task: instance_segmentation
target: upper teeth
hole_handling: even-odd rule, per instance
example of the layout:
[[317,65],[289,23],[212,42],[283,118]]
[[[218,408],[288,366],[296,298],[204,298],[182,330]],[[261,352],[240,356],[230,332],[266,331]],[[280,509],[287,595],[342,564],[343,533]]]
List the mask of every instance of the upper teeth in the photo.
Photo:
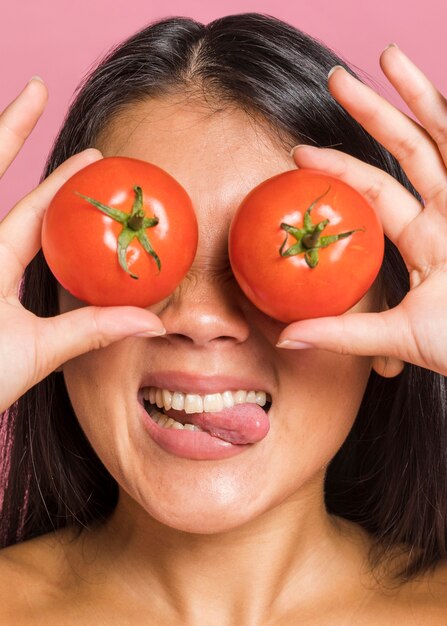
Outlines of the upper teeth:
[[202,395],[196,394],[185,394],[185,393],[152,387],[147,387],[143,389],[143,397],[151,403],[167,410],[172,408],[178,410],[184,410],[187,414],[220,411],[225,408],[230,408],[237,404],[251,402],[264,406],[267,401],[267,394],[263,391],[248,391],[242,390]]

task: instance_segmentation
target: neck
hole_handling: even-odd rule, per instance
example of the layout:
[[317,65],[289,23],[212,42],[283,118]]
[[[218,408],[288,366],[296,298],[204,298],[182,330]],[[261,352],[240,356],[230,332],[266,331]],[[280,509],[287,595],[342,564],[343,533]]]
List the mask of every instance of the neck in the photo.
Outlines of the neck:
[[358,527],[327,513],[324,505],[323,484],[321,479],[318,484],[309,483],[296,494],[256,518],[224,533],[198,534],[182,531],[159,523],[122,490],[117,506],[106,523],[84,535],[83,556],[90,543],[96,558],[94,566],[107,572],[108,580],[116,584],[120,594],[127,590],[133,602],[141,603],[142,610],[157,604],[157,613],[176,623],[189,624],[211,623],[216,626],[238,625],[245,626],[264,623],[274,615],[283,616],[294,609],[301,610],[326,598],[358,584],[359,573],[364,563],[366,536]]

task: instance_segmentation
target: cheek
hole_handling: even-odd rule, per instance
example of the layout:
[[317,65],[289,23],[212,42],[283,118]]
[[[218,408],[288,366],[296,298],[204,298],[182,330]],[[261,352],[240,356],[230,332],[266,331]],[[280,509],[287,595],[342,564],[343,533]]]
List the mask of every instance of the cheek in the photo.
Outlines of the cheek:
[[126,414],[125,400],[119,383],[120,373],[119,363],[125,362],[124,357],[120,358],[123,342],[118,342],[113,345],[86,353],[65,363],[63,367],[63,374],[66,387],[74,412],[83,431],[100,458],[114,456],[117,443],[120,439],[118,431],[120,426],[117,416]]
[[83,430],[88,438],[91,439],[92,431],[95,432],[98,428],[101,429],[101,425],[103,421],[101,418],[101,410],[104,405],[102,398],[103,391],[101,382],[102,377],[97,373],[101,371],[101,359],[98,359],[98,355],[91,352],[80,356],[65,363],[63,367],[63,375],[68,394],[74,411]]
[[[295,450],[300,450],[303,458],[303,463],[315,470],[327,464],[337,452],[345,440],[354,423],[370,376],[373,358],[336,354],[329,351],[312,349],[308,350],[284,350],[278,349],[280,353],[281,371],[279,377],[281,388],[285,390],[282,406],[284,427],[281,432],[282,443],[286,446],[285,441],[292,439],[295,443]],[[381,292],[377,280],[361,300],[346,313],[380,310]]]
[[[371,358],[336,354],[321,350],[306,350],[286,355],[282,383],[287,391],[281,404],[282,420],[281,438],[284,448],[298,450],[304,464],[311,465],[314,470],[325,464],[335,455],[347,436],[355,420],[368,380],[371,369]],[[294,440],[294,445],[290,447],[290,440]]]

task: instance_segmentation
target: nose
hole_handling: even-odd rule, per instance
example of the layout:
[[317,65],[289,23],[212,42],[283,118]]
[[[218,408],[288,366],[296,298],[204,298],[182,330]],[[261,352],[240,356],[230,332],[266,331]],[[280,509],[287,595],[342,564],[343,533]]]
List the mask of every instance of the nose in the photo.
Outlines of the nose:
[[173,344],[188,344],[198,347],[231,347],[246,341],[250,332],[250,327],[242,309],[238,303],[237,287],[234,280],[220,279],[216,276],[194,276],[188,275],[169,299],[165,307],[158,315],[162,321],[167,333],[163,338]]

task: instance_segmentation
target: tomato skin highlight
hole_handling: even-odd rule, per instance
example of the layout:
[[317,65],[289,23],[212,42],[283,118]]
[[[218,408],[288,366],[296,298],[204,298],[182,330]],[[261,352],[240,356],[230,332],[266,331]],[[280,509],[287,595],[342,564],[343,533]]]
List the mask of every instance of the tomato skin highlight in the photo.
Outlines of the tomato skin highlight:
[[[198,224],[191,200],[185,189],[166,171],[152,163],[128,157],[104,157],[88,165],[66,181],[54,196],[44,216],[42,228],[42,250],[49,267],[61,285],[75,297],[89,304],[99,306],[129,305],[147,307],[164,299],[178,286],[194,260],[198,241]],[[134,185],[141,186],[143,199],[142,208],[146,217],[159,219],[156,225],[146,229],[145,233],[161,262],[160,272],[154,259],[135,237],[128,246],[126,254],[127,266],[136,279],[120,267],[117,252],[117,241],[124,226],[77,194],[91,197],[103,204],[130,214],[135,200]]]
[[[287,323],[304,319],[342,314],[355,305],[366,293],[374,281],[382,264],[384,252],[384,237],[383,228],[378,215],[360,193],[339,179],[311,169],[294,169],[274,176],[262,182],[247,194],[234,214],[229,232],[228,248],[230,261],[234,275],[245,295],[256,307],[274,319]],[[303,253],[285,257],[281,256],[279,251],[287,235],[285,250],[297,243],[297,239],[280,227],[284,223],[302,229],[305,212],[314,201],[324,194],[311,210],[312,224],[330,220],[320,235],[327,236],[357,229],[361,229],[318,250],[318,264],[312,268],[307,264]]]

